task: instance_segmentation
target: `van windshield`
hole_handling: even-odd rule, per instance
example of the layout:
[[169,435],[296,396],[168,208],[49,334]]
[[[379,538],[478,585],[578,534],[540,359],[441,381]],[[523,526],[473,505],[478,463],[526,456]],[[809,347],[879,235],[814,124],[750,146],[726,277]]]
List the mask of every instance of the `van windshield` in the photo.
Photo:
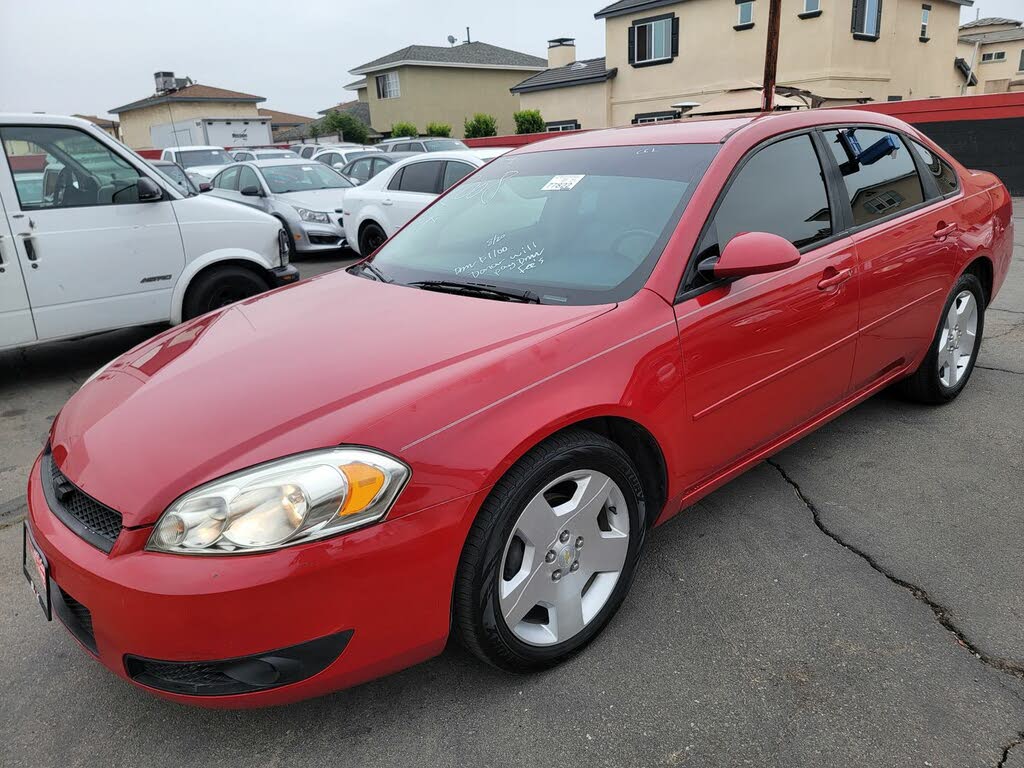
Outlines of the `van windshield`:
[[454,188],[382,246],[372,260],[373,267],[386,278],[405,284],[433,281],[471,282],[514,291],[529,291],[545,303],[594,304],[620,301],[632,295],[646,282],[680,217],[693,189],[717,151],[717,145],[692,144],[591,148],[544,151],[499,157]]

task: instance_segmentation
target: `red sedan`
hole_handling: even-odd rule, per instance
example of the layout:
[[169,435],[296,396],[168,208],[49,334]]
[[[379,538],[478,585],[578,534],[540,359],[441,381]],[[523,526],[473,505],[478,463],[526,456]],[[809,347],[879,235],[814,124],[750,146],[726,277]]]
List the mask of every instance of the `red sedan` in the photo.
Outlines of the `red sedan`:
[[939,404],[955,399],[971,376],[982,338],[985,312],[1008,272],[1013,239],[1010,197],[994,175],[965,169],[919,132],[898,120],[866,112],[829,110],[610,130],[550,139],[498,158],[446,193],[362,264],[222,309],[156,336],[100,370],[62,409],[29,479],[24,568],[47,615],[56,614],[89,653],[123,679],[177,701],[232,708],[289,702],[359,683],[434,656],[452,634],[484,661],[514,672],[546,668],[579,651],[605,628],[629,590],[648,531],[751,466],[885,387],[896,384],[916,401]]

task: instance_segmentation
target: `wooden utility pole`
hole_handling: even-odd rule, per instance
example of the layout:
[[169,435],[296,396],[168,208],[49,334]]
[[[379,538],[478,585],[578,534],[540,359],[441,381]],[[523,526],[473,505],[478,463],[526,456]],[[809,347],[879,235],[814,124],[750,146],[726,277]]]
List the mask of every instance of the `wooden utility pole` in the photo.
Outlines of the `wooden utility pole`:
[[762,108],[763,112],[771,112],[774,108],[774,101],[777,72],[780,32],[781,12],[781,0],[770,0],[769,9],[768,35],[765,58],[765,66],[763,80],[763,95]]

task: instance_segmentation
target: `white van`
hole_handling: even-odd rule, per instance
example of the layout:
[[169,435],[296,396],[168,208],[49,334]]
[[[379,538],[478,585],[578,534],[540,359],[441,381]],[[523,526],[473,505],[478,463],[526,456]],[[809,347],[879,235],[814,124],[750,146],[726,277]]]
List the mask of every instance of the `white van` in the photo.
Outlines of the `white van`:
[[288,241],[279,220],[259,211],[206,195],[189,194],[142,159],[89,122],[64,116],[0,114],[0,329],[0,349],[162,321],[175,323],[298,279],[298,271],[288,263]]

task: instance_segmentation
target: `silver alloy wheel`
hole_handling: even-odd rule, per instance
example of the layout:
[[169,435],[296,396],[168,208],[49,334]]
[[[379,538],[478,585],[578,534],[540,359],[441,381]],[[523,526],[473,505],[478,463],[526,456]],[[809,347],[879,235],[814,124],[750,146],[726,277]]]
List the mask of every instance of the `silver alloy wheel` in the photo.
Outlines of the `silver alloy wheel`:
[[629,545],[629,513],[623,492],[611,478],[595,470],[576,470],[551,481],[532,499],[519,516],[503,552],[498,584],[500,607],[507,626],[517,638],[531,645],[545,646],[564,642],[581,632],[607,603],[624,567]]
[[943,323],[938,345],[938,373],[941,383],[948,388],[956,386],[963,378],[971,361],[977,341],[978,307],[974,294],[965,290],[959,293],[951,304]]

